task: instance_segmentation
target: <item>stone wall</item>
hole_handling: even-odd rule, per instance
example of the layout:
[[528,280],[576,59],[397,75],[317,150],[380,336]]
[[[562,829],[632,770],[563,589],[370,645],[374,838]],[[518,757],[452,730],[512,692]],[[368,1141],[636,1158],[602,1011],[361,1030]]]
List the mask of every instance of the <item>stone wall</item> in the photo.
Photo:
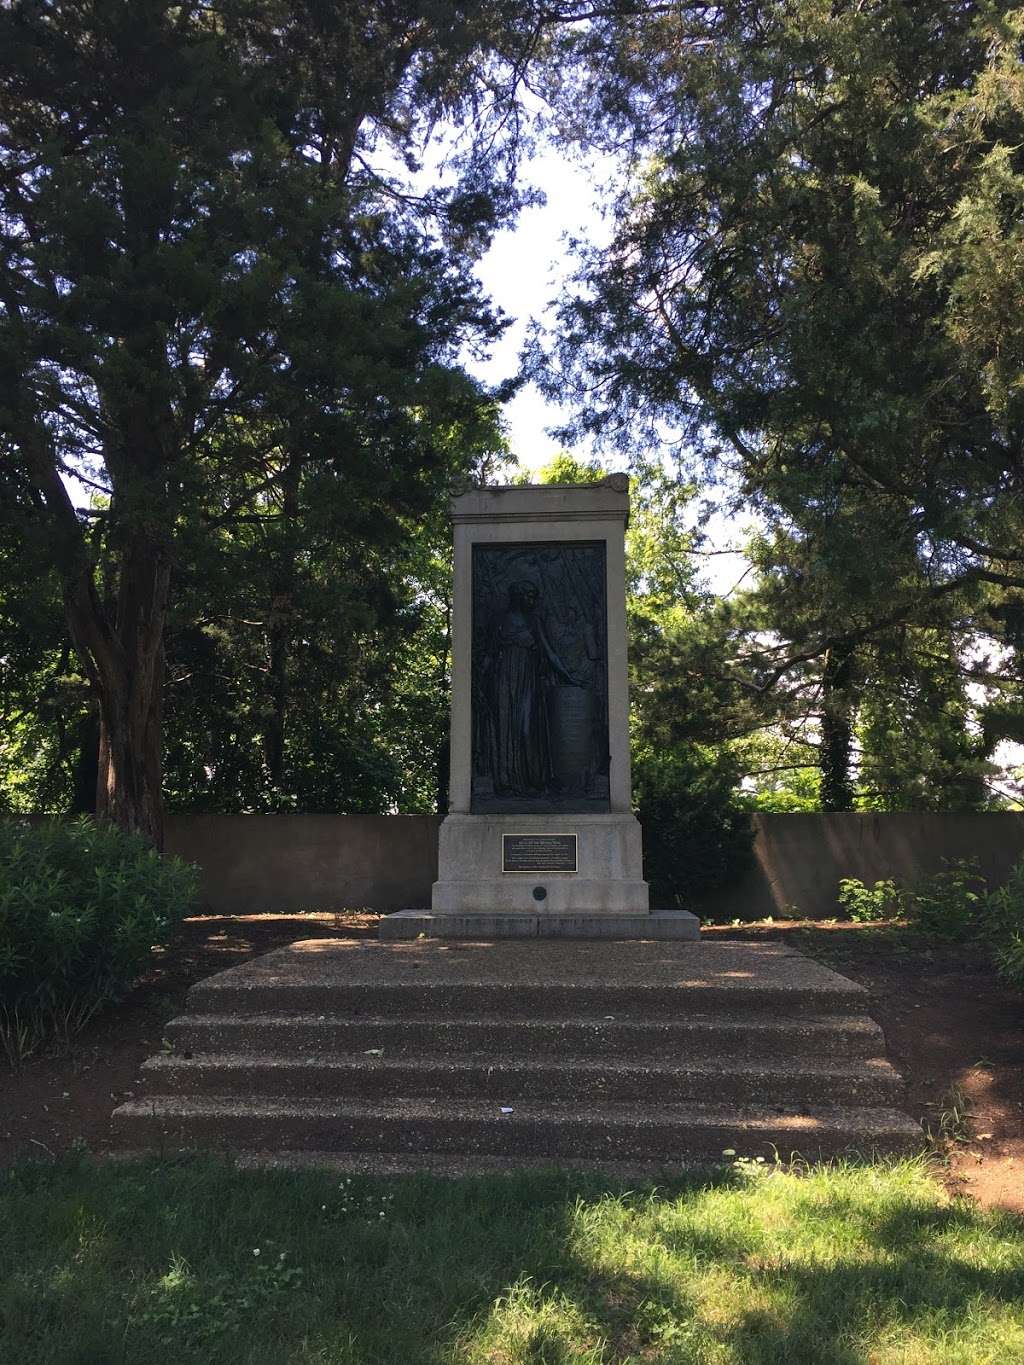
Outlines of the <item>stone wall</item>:
[[[437,816],[305,815],[173,815],[167,821],[167,849],[199,864],[203,874],[203,899],[211,910],[226,913],[369,907],[384,911],[427,907],[437,871]],[[755,867],[720,893],[706,896],[691,908],[708,916],[749,919],[794,914],[823,918],[835,914],[838,879],[848,875],[869,882],[890,876],[905,882],[941,868],[943,858],[976,857],[991,885],[1000,882],[1024,851],[1024,813],[956,814],[786,814],[755,816]]]
[[437,833],[440,820],[437,816],[309,815],[274,814],[270,815],[170,815],[166,822],[165,849],[199,865],[202,871],[201,898],[210,909],[223,913],[284,912],[369,907],[383,911],[429,906],[431,886],[437,875]]
[[771,916],[822,918],[836,914],[836,887],[842,877],[855,877],[867,883],[890,877],[905,884],[943,868],[943,859],[976,858],[990,886],[1001,883],[1024,852],[1024,813],[1000,812],[974,814],[894,813],[842,813],[767,813],[754,816],[754,867],[720,894],[706,896],[695,909],[706,915],[754,919]]

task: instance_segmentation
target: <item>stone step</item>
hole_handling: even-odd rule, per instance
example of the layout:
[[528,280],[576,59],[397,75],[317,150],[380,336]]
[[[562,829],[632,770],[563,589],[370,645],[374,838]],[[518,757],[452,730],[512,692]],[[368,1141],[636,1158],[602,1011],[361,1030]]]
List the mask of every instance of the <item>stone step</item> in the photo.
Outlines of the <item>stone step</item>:
[[863,987],[780,945],[561,941],[440,944],[436,939],[393,943],[304,940],[197,984],[188,995],[188,1012],[201,1014],[304,1013],[405,1017],[579,1018],[607,1015],[639,1021],[719,1012],[735,1017],[863,1013],[868,996]]
[[385,915],[380,919],[379,934],[381,941],[402,940],[430,937],[445,939],[486,939],[561,938],[635,940],[674,940],[695,941],[699,939],[699,919],[688,911],[654,911],[646,913],[611,912],[599,913],[546,912],[542,913],[457,912],[406,910]]
[[[260,1010],[273,1013],[415,1016],[421,1015],[514,1018],[548,1017],[563,1014],[570,1017],[613,1015],[618,1018],[642,1021],[718,1011],[737,1017],[784,1014],[798,1016],[864,1011],[866,991],[825,986],[804,992],[759,982],[752,984],[682,983],[672,986],[579,982],[548,985],[432,982],[364,984],[333,980],[284,982],[263,986],[258,995]],[[250,985],[238,980],[214,987],[217,977],[193,987],[186,1000],[189,1012],[231,1014],[249,1012],[254,997]]]
[[529,1101],[508,1106],[513,1112],[503,1115],[497,1101],[394,1100],[373,1102],[248,1099],[226,1097],[182,1098],[158,1096],[121,1105],[113,1115],[113,1129],[122,1145],[132,1149],[223,1148],[256,1151],[366,1151],[609,1160],[673,1161],[720,1156],[728,1149],[743,1155],[799,1154],[811,1160],[853,1150],[863,1153],[906,1151],[921,1147],[921,1128],[893,1107],[819,1107],[788,1113],[762,1106],[713,1104],[604,1104],[599,1107]]
[[[566,1157],[462,1155],[458,1153],[290,1150],[233,1151],[230,1162],[238,1169],[313,1170],[340,1175],[417,1178],[424,1175],[454,1179],[476,1176],[514,1176],[525,1171],[562,1175],[569,1172],[601,1175],[617,1181],[643,1182],[654,1186],[678,1178],[688,1171],[706,1171],[711,1164],[722,1166],[725,1162],[708,1156],[684,1160],[620,1161]],[[117,1163],[150,1160],[152,1149],[123,1147],[105,1153],[105,1160]]]
[[[706,1157],[686,1160],[672,1159],[651,1162],[599,1160],[564,1157],[556,1159],[540,1156],[527,1157],[418,1153],[286,1151],[276,1152],[238,1152],[232,1160],[242,1169],[321,1170],[343,1175],[414,1177],[425,1175],[454,1179],[470,1176],[513,1175],[526,1171],[560,1174],[568,1172],[596,1173],[617,1181],[641,1182],[656,1185],[678,1178],[688,1170],[706,1170],[712,1158]],[[114,1159],[145,1158],[146,1152],[123,1152],[111,1154]]]
[[721,1057],[763,1057],[798,1056],[851,1059],[885,1054],[881,1028],[866,1015],[812,1016],[794,1019],[766,1016],[738,1019],[720,1015],[689,1015],[681,1018],[642,1020],[601,1017],[499,1019],[418,1015],[389,1018],[374,1014],[358,1017],[324,1014],[197,1015],[183,1015],[168,1023],[164,1032],[176,1053],[197,1055],[212,1052],[317,1055],[384,1049],[385,1055],[448,1055],[458,1052],[487,1052],[493,1056],[606,1058],[619,1057],[656,1061]]
[[555,1100],[566,1103],[640,1100],[657,1104],[687,1101],[787,1105],[897,1105],[903,1100],[903,1082],[883,1058],[823,1063],[791,1059],[746,1061],[718,1059],[659,1065],[643,1061],[524,1060],[492,1054],[459,1054],[445,1059],[333,1054],[321,1051],[307,1058],[249,1054],[210,1054],[190,1059],[173,1055],[157,1055],[142,1066],[148,1092],[158,1095],[376,1099],[423,1097],[458,1100],[491,1100],[500,1105],[515,1100]]
[[404,942],[305,940],[207,980],[190,991],[190,1013],[167,1026],[173,1052],[151,1060],[144,1072],[152,1096],[123,1105],[114,1116],[115,1137],[125,1149],[225,1148],[260,1153],[340,1154],[345,1161],[399,1161],[424,1170],[470,1162],[660,1166],[720,1157],[727,1147],[748,1155],[827,1156],[843,1151],[906,1150],[920,1147],[920,1128],[898,1110],[901,1081],[885,1060],[882,1033],[866,1015],[865,989],[782,946],[635,942],[442,942],[427,939]]

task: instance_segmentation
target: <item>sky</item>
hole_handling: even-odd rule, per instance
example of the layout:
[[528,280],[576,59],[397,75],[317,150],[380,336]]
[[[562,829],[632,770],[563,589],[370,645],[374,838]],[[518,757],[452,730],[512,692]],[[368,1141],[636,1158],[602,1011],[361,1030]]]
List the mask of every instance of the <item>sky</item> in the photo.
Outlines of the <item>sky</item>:
[[[567,235],[580,235],[596,240],[608,238],[598,210],[594,189],[585,170],[553,151],[544,151],[525,168],[528,180],[546,196],[546,203],[523,210],[514,228],[498,233],[491,248],[474,270],[488,295],[513,322],[487,361],[467,365],[480,378],[492,384],[515,373],[529,323],[549,316],[549,303],[573,268],[563,241]],[[545,399],[531,383],[505,408],[511,446],[523,468],[534,470],[547,463],[561,447],[545,430],[565,419],[561,407]]]

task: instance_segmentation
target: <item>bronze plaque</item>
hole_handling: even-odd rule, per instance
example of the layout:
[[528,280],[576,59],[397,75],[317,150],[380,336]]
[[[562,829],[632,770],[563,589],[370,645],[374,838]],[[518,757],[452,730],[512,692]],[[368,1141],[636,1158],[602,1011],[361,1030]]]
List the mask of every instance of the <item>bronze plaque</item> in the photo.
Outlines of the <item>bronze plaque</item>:
[[502,873],[539,873],[552,872],[577,873],[577,835],[573,833],[545,834],[526,833],[522,834],[506,834],[502,836],[503,844]]

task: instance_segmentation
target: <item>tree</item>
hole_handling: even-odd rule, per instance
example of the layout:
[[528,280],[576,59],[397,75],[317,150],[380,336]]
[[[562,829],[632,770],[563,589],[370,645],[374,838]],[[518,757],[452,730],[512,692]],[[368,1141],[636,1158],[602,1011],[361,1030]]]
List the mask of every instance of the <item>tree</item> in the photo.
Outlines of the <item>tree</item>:
[[[873,580],[840,640],[835,619],[821,616],[791,656],[779,651],[763,676],[770,687],[809,657],[828,658],[829,687],[839,696],[849,691],[848,647],[919,620],[949,597],[992,589],[1017,600],[1024,585],[1022,437],[1024,433],[1024,67],[1021,62],[1024,12],[1010,3],[780,0],[615,17],[575,39],[578,77],[565,86],[562,134],[580,144],[626,147],[631,175],[618,201],[611,247],[584,249],[577,289],[562,301],[559,332],[538,377],[556,392],[577,394],[575,429],[632,449],[670,434],[719,472],[728,466],[746,500],[805,542],[808,557],[823,560],[846,519],[858,529],[856,560]],[[834,801],[850,800],[841,760],[850,743],[848,722],[835,712],[827,722],[835,759]],[[886,573],[895,548],[904,562],[895,580]]]
[[[391,536],[338,541],[330,499],[331,473],[307,459],[289,522],[266,513],[283,509],[283,490],[258,488],[242,516],[220,528],[208,554],[194,554],[180,576],[178,599],[169,617],[165,787],[169,804],[177,810],[417,811],[445,805],[439,779],[447,740],[451,563],[447,492],[481,478],[505,452],[497,409],[483,407],[470,386],[463,419],[434,430],[432,439],[444,453],[445,480],[421,515],[396,518]],[[281,593],[281,548],[288,550],[288,593]]]
[[[322,4],[309,0],[228,0],[212,4],[109,0],[47,5],[21,0],[0,11],[0,418],[5,437],[3,491],[29,519],[59,582],[70,637],[99,710],[99,811],[160,843],[165,656],[175,583],[199,556],[217,554],[219,531],[241,519],[275,530],[265,573],[276,616],[269,666],[273,694],[262,737],[268,768],[279,773],[285,744],[281,729],[302,518],[317,518],[320,535],[355,565],[430,505],[447,473],[438,431],[493,398],[470,385],[454,360],[462,344],[485,344],[499,329],[468,269],[474,254],[516,207],[508,103],[536,34],[536,14],[487,4]],[[431,121],[471,106],[488,133],[461,154],[459,183],[413,198],[381,170],[389,157],[409,160]],[[74,478],[98,494],[96,505],[83,511],[68,489]]]
[[[848,497],[826,526],[816,526],[809,508],[799,531],[781,524],[750,538],[747,547],[754,573],[750,587],[736,599],[733,608],[740,639],[730,659],[738,681],[760,703],[750,709],[752,728],[737,741],[739,755],[765,809],[778,799],[794,808],[971,809],[987,804],[993,738],[985,734],[981,719],[987,704],[967,691],[977,673],[977,623],[984,619],[985,599],[976,589],[925,601],[916,611],[916,623],[877,628],[879,581],[885,582],[887,605],[909,598],[919,574],[913,543],[892,535],[877,558],[866,557],[863,549],[873,543],[871,527],[861,525],[856,499]],[[1002,698],[1011,700],[1016,690],[1003,686]]]
[[980,810],[993,803],[987,782],[993,767],[989,760],[993,742],[975,720],[961,665],[968,644],[949,630],[905,627],[874,643],[870,686],[865,691],[858,718],[860,806],[880,810]]
[[[749,619],[743,648],[736,653],[736,664],[773,709],[789,749],[789,762],[798,766],[809,758],[819,768],[819,803],[825,811],[855,808],[855,729],[860,701],[877,684],[877,582],[880,575],[887,584],[886,602],[912,601],[921,578],[912,534],[900,534],[895,508],[888,520],[889,534],[872,557],[863,552],[875,539],[880,499],[823,496],[821,488],[810,490],[798,524],[784,514],[771,517],[770,529],[751,538],[747,546],[756,575],[743,607]],[[939,603],[931,608],[934,616],[943,609]]]

